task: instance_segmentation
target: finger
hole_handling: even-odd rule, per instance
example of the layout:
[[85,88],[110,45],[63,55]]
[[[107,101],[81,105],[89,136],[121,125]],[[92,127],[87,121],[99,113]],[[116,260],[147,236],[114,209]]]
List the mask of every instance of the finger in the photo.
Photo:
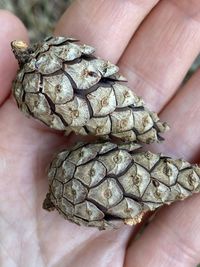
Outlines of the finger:
[[151,224],[146,229],[140,239],[131,244],[127,251],[127,254],[125,263],[125,267],[138,267],[142,266],[155,267],[166,267],[170,266],[177,267],[181,266],[188,267],[195,267],[200,260],[200,247],[199,243],[200,237],[199,215],[200,211],[200,198],[198,194],[186,200],[174,204],[169,208],[167,207],[162,209],[156,216]]
[[162,108],[169,100],[177,89],[193,61],[198,54],[200,49],[200,29],[199,25],[200,15],[200,1],[196,0],[192,1],[186,0],[181,1],[177,0],[163,0],[157,5],[144,22],[127,48],[120,61],[120,66],[123,74],[128,78],[130,85],[138,94],[143,96],[150,108],[156,111],[160,111]]
[[28,40],[27,33],[27,32],[24,26],[20,20],[15,16],[11,13],[7,11],[0,10],[0,23],[1,27],[0,36],[1,43],[0,44],[0,85],[0,104],[1,106],[8,95],[9,95],[12,83],[13,80],[16,73],[17,68],[18,68],[16,60],[11,50],[10,42],[16,39],[22,39],[26,41]]
[[[162,211],[158,212],[152,223],[147,227],[142,236],[138,241],[132,241],[128,250],[126,260],[126,267],[130,267],[134,259],[134,267],[141,266],[164,266],[195,266],[200,260],[200,227],[199,223],[200,217],[200,196],[196,195],[182,202],[178,202],[169,207],[164,208]],[[172,130],[165,144],[163,144],[160,149],[156,145],[154,148],[176,157],[181,157],[187,160],[197,160],[199,155],[200,141],[200,126],[198,122],[200,115],[200,105],[198,100],[200,96],[199,86],[200,80],[200,69],[177,94],[170,103],[166,106],[161,115],[170,122],[172,126]]]
[[200,149],[200,125],[199,121],[200,113],[200,101],[199,103],[200,95],[199,85],[200,83],[200,68],[187,83],[184,87],[179,90],[179,91],[169,104],[165,108],[160,115],[163,119],[167,121],[171,127],[171,131],[167,135],[166,141],[159,145],[154,145],[153,148],[154,151],[164,151],[168,155],[179,157],[186,159],[193,162],[198,160],[199,153]]
[[127,45],[133,34],[141,22],[144,18],[156,4],[159,0],[140,1],[136,0],[127,0],[123,1],[119,0],[112,0],[108,1],[102,0],[85,0],[83,1],[77,0],[70,6],[64,14],[56,27],[55,34],[58,35],[66,35],[75,37],[79,39],[83,42],[94,46],[98,55],[110,60],[114,63],[118,60],[123,51]]

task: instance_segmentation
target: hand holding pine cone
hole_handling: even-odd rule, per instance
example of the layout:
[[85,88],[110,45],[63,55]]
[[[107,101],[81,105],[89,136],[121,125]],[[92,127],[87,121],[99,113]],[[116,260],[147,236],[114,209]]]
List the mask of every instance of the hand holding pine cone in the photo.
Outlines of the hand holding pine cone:
[[197,165],[193,166],[182,160],[174,160],[168,157],[148,152],[136,152],[141,143],[150,143],[164,139],[159,135],[168,129],[167,124],[160,121],[157,115],[146,108],[142,99],[133,93],[124,83],[125,79],[118,71],[118,67],[109,62],[93,56],[94,49],[90,46],[77,44],[75,39],[63,37],[52,37],[41,43],[29,47],[21,41],[12,41],[12,48],[19,63],[20,68],[13,87],[13,94],[20,109],[25,113],[43,122],[50,127],[68,133],[73,132],[83,135],[94,135],[102,139],[108,138],[111,140],[115,137],[128,143],[117,144],[105,141],[100,143],[88,144],[83,144],[70,150],[60,152],[54,159],[50,166],[48,174],[49,178],[49,191],[43,205],[45,209],[50,210],[55,208],[66,218],[80,225],[93,226],[103,229],[115,226],[115,222],[122,221],[128,224],[137,224],[147,210],[154,210],[163,205],[172,203],[176,200],[183,199],[200,190],[200,169]]

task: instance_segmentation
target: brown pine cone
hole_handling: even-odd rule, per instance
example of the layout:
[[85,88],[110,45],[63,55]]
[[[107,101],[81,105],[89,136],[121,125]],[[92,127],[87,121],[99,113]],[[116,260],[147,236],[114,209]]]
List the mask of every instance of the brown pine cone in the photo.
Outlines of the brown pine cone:
[[12,47],[13,51],[19,63],[20,68],[13,86],[13,94],[17,101],[19,108],[25,113],[34,117],[54,129],[66,131],[67,134],[73,131],[78,134],[85,135],[94,135],[104,137],[117,137],[124,141],[133,141],[145,143],[149,143],[162,140],[159,134],[166,131],[168,127],[166,123],[161,123],[157,115],[146,108],[142,99],[123,83],[127,80],[118,72],[119,68],[108,61],[95,57],[93,53],[95,49],[90,46],[77,43],[76,39],[64,37],[51,37],[42,42],[29,47],[21,41],[12,41]]
[[154,210],[165,204],[169,204],[177,200],[181,200],[200,190],[200,168],[196,165],[192,165],[181,159],[175,160],[160,154],[154,154],[150,152],[135,152],[139,145],[133,143],[119,145],[108,142],[103,143],[89,144],[83,144],[71,150],[65,150],[57,154],[51,164],[48,172],[49,182],[49,192],[44,202],[43,207],[48,210],[56,209],[67,219],[80,225],[91,226],[97,227],[103,229],[115,227],[116,222],[120,221],[131,225],[139,223],[146,212]]

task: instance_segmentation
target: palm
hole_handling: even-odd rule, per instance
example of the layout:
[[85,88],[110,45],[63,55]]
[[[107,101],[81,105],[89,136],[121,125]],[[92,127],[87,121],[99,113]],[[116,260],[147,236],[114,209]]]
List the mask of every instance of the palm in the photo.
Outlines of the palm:
[[[116,231],[108,231],[100,232],[95,229],[81,228],[64,220],[55,212],[49,213],[41,209],[43,200],[47,191],[47,184],[45,169],[53,153],[62,145],[67,143],[67,139],[54,132],[50,132],[48,128],[33,120],[27,119],[18,111],[12,97],[5,99],[12,77],[7,76],[7,81],[2,78],[0,97],[2,104],[0,111],[0,171],[1,175],[0,188],[0,221],[1,229],[2,261],[5,266],[57,266],[62,267],[97,266],[122,267],[126,256],[125,266],[161,266],[161,260],[165,261],[162,266],[193,266],[198,259],[200,238],[199,217],[199,196],[194,197],[182,203],[178,203],[158,213],[154,221],[148,226],[143,235],[138,241],[134,241],[134,235],[131,228],[125,226]],[[147,35],[151,36],[152,20],[156,21],[156,10],[148,17],[149,22],[143,25],[126,49],[127,43],[133,33],[125,33],[121,24],[115,26],[122,33],[110,50],[104,46],[106,41],[104,35],[107,28],[97,19],[96,26],[100,33],[93,32],[85,36],[86,28],[81,28],[81,20],[76,22],[72,32],[71,24],[75,14],[82,5],[77,1],[74,5],[62,19],[57,27],[56,33],[62,35],[75,35],[89,43],[92,42],[97,45],[98,51],[103,57],[108,57],[114,62],[118,61],[123,73],[129,78],[130,84],[140,95],[144,95],[152,109],[160,111],[170,98],[171,100],[160,115],[174,127],[167,136],[168,141],[164,144],[159,146],[155,145],[152,149],[161,151],[197,161],[198,157],[200,128],[195,121],[200,115],[199,103],[195,101],[200,95],[196,87],[199,79],[198,75],[194,76],[175,98],[171,98],[191,62],[198,52],[200,44],[200,31],[196,32],[195,39],[198,44],[185,44],[186,37],[179,40],[179,47],[175,49],[171,48],[170,53],[162,50],[162,45],[155,49],[156,37],[154,33],[159,31],[154,29],[152,35],[155,40],[149,40],[152,55],[148,55],[146,48],[142,47],[141,38],[146,44]],[[2,13],[2,21],[8,21],[10,16],[11,23],[7,25],[9,36],[4,42],[10,60],[5,61],[0,68],[0,72],[7,70],[14,76],[16,66],[8,47],[10,40],[24,36],[25,32],[21,24],[11,15]],[[108,8],[112,9],[115,3],[99,5],[99,12],[105,12]],[[85,0],[89,15],[92,20],[94,5]],[[180,68],[174,77],[176,58],[182,59]],[[197,28],[193,20],[187,30],[187,36]],[[148,1],[152,4],[142,7],[144,15],[157,1]],[[18,33],[9,32],[9,28],[14,20]],[[165,63],[160,64],[153,54],[158,49],[157,54]],[[175,37],[171,32],[171,45],[175,44]],[[138,23],[143,18],[135,18],[135,29]],[[184,44],[185,49],[182,55],[179,51]],[[193,1],[195,6],[200,8],[198,1]],[[183,128],[187,115],[187,128]],[[159,91],[161,85],[165,88],[164,92]],[[137,7],[126,4],[128,9]],[[173,61],[171,67],[167,64],[169,60]],[[162,10],[161,2],[156,8]],[[175,11],[180,17],[184,15],[178,13],[179,9]],[[108,41],[111,34],[108,27]],[[98,10],[98,1],[94,1]],[[183,211],[187,208],[187,217]],[[185,0],[183,6],[190,2]],[[1,32],[2,38],[6,32]],[[98,38],[102,41],[100,46]],[[191,107],[195,111],[191,113]],[[174,3],[179,1],[169,1]],[[156,256],[155,251],[159,252]]]
[[[84,255],[84,261],[93,259],[91,248],[93,248],[96,255],[106,254],[115,248],[117,250],[114,254],[119,253],[119,248],[123,251],[129,229],[127,227],[119,236],[118,244],[114,244],[117,232],[101,233],[95,229],[84,229],[63,220],[56,212],[50,214],[41,209],[43,199],[47,190],[47,183],[44,171],[50,158],[51,153],[61,144],[60,137],[53,133],[49,133],[48,128],[42,126],[37,123],[25,118],[20,112],[16,111],[16,106],[13,100],[9,98],[1,109],[0,120],[0,128],[4,129],[0,136],[2,145],[1,150],[2,165],[3,169],[2,177],[6,177],[6,180],[2,179],[0,186],[1,190],[2,216],[2,224],[6,231],[2,232],[7,237],[11,235],[12,239],[8,241],[4,240],[5,244],[4,252],[6,258],[8,253],[13,260],[16,254],[21,254],[21,264],[31,256],[32,260],[36,261],[34,266],[47,266],[44,264],[52,264],[56,262],[58,266],[63,266],[61,262],[70,257],[67,261],[70,266],[83,266],[83,260],[81,256],[87,252],[86,248],[90,248],[87,260]],[[118,266],[122,266],[123,254],[119,254],[119,258],[120,262]],[[71,252],[78,248],[79,250],[74,258]],[[95,263],[91,264],[93,267]]]

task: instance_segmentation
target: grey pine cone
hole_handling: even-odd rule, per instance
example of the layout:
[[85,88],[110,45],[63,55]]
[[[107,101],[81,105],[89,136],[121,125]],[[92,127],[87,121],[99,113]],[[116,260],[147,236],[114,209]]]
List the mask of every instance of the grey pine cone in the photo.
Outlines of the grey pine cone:
[[111,228],[116,226],[116,222],[120,221],[131,225],[140,222],[144,214],[150,210],[152,211],[165,204],[169,204],[177,200],[181,200],[200,190],[200,168],[196,165],[192,165],[185,161],[180,159],[175,160],[160,154],[154,154],[150,152],[138,152],[134,150],[140,146],[136,144],[125,144],[119,145],[109,142],[104,143],[88,144],[83,144],[71,150],[65,150],[57,154],[50,165],[48,173],[49,181],[49,192],[44,202],[43,207],[48,210],[56,209],[67,219],[80,225],[91,226],[97,227],[101,229]]
[[18,41],[12,42],[12,48],[15,55],[19,62],[20,69],[18,72],[13,88],[13,94],[17,102],[20,109],[25,113],[43,122],[50,127],[58,130],[62,130],[69,134],[72,131],[78,134],[85,135],[90,135],[116,137],[124,141],[138,141],[144,143],[150,143],[161,140],[160,133],[165,132],[168,128],[167,124],[160,121],[157,115],[146,108],[142,99],[124,84],[126,80],[123,76],[119,74],[119,68],[108,61],[98,58],[93,55],[95,49],[90,46],[77,43],[76,39],[64,37],[50,37],[44,41],[33,46],[28,47],[25,43]]

